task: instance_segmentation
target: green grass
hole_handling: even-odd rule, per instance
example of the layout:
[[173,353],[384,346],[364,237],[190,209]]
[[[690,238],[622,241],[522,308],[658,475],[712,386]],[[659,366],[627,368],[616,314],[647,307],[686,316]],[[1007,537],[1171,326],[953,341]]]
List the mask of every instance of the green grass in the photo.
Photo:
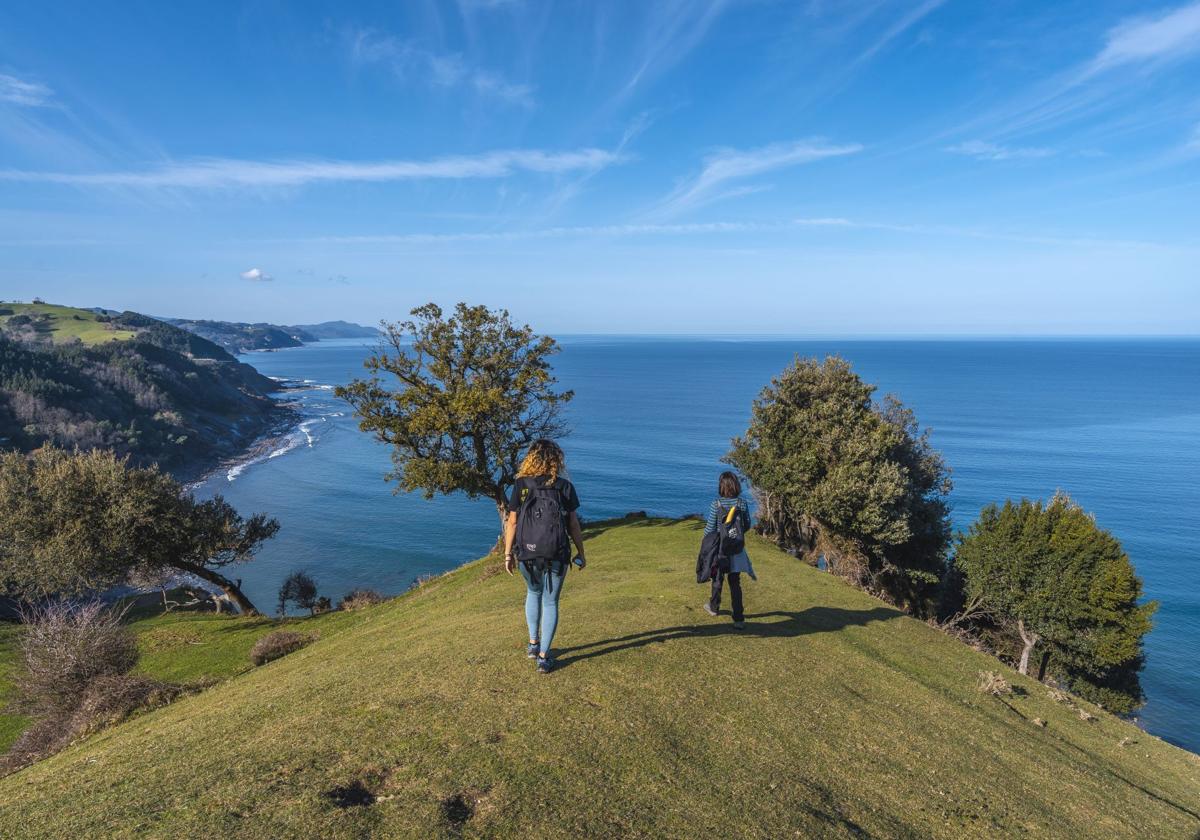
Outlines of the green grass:
[[[100,734],[0,782],[0,836],[17,837],[555,837],[1194,838],[1200,830],[1200,760],[1084,703],[1097,719],[1086,721],[1037,683],[756,540],[750,546],[762,582],[746,584],[749,628],[742,632],[701,612],[702,590],[691,581],[699,524],[650,520],[592,530],[588,570],[567,575],[558,647],[564,668],[539,677],[524,656],[523,585],[499,571],[494,559],[478,561],[398,599],[357,614],[350,625],[289,656]],[[999,699],[976,691],[980,670],[1000,670],[1025,694]],[[326,793],[356,783],[374,794],[374,804],[339,808]]]
[[[322,639],[351,626],[362,616],[362,612],[326,613],[310,618],[281,620],[264,617],[236,617],[211,613],[175,612],[166,614],[145,615],[129,624],[136,635],[140,655],[136,671],[161,680],[191,685],[206,685],[254,669],[248,657],[250,649],[261,636],[276,629],[297,629]],[[26,717],[5,712],[4,707],[10,691],[12,671],[17,659],[16,645],[19,625],[0,621],[0,752],[5,751],[30,723]]]
[[4,713],[9,700],[11,691],[11,676],[18,657],[16,644],[18,632],[18,625],[0,621],[0,752],[7,750],[29,723],[24,716]]
[[54,343],[61,343],[76,339],[87,345],[96,344],[108,341],[131,339],[137,334],[133,331],[111,328],[111,325],[100,321],[96,313],[84,309],[48,304],[0,303],[0,310],[11,310],[11,314],[0,314],[0,325],[6,323],[8,319],[16,315],[44,316],[48,317],[48,330]]

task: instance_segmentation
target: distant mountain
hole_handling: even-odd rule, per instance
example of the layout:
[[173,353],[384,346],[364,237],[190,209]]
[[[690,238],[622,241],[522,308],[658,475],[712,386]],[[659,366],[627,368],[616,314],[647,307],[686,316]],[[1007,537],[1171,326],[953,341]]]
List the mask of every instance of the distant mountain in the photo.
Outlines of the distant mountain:
[[140,465],[155,463],[183,478],[192,476],[239,452],[286,417],[289,411],[268,395],[279,386],[207,339],[154,318],[127,311],[119,314],[47,304],[0,303],[0,449],[30,450],[45,443],[84,449],[105,448],[129,455]]
[[249,323],[167,318],[161,320],[201,336],[234,354],[299,346],[324,339],[370,337],[378,335],[378,330],[344,321],[331,321],[313,325],[292,326],[263,323]]
[[291,328],[314,336],[318,339],[371,338],[381,335],[379,329],[341,320],[336,320],[309,325],[302,325]]

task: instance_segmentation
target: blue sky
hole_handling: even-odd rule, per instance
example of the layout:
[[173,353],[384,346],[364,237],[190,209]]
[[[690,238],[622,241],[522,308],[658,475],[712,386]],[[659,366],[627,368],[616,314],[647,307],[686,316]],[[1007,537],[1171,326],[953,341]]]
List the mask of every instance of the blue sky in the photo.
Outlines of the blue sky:
[[1200,325],[1200,0],[1188,3],[844,0],[558,3],[541,0],[410,3],[25,3],[0,9],[0,297],[133,309],[153,314],[283,322],[396,319],[426,300],[500,305],[545,331],[821,334],[1196,334]]

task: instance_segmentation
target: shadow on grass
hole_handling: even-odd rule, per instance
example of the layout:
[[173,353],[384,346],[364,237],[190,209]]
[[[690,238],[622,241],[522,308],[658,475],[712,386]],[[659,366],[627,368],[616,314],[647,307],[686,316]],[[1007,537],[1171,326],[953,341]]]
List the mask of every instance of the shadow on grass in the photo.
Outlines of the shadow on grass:
[[839,608],[818,606],[809,608],[801,612],[776,611],[747,615],[744,629],[737,629],[727,622],[675,626],[596,641],[558,650],[556,658],[557,669],[577,662],[608,654],[681,639],[710,638],[735,635],[763,638],[790,638],[814,633],[831,632],[850,626],[861,626],[872,622],[888,620],[903,615],[898,611],[883,606],[867,610],[848,610]]

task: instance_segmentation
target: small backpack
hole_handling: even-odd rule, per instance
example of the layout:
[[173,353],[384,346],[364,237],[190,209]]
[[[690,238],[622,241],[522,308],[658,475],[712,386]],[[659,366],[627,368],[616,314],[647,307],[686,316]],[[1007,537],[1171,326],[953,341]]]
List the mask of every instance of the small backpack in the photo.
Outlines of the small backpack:
[[724,558],[730,558],[742,552],[745,547],[745,519],[737,502],[735,501],[726,516],[718,519],[717,529],[720,536],[719,555]]
[[532,566],[539,571],[544,570],[549,562],[566,560],[569,556],[569,550],[561,490],[558,481],[548,486],[533,483],[519,509],[515,537],[515,552],[517,559]]

